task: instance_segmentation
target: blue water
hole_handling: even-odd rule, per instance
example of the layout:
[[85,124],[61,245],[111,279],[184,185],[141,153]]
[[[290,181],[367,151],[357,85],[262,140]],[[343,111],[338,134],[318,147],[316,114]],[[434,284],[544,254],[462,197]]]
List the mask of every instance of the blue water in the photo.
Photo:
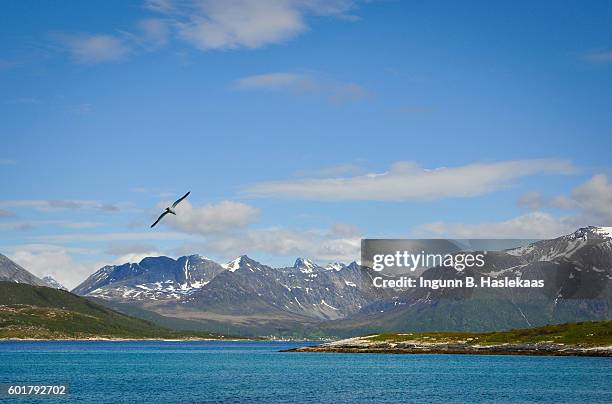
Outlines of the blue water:
[[[10,342],[0,342],[0,383],[31,384],[69,384],[69,395],[60,402],[214,402],[221,401],[244,402],[398,402],[402,401],[443,402],[493,401],[498,402],[612,402],[612,360],[608,358],[501,356],[457,355],[418,355],[282,353],[278,350],[303,345],[303,343],[254,342]],[[28,402],[23,398],[10,398],[14,402]]]

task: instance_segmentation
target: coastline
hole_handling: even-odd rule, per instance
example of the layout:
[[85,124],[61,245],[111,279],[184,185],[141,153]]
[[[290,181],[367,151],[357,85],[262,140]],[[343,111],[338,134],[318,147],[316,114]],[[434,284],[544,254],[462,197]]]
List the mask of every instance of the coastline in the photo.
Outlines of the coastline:
[[389,354],[456,354],[475,355],[516,355],[539,356],[578,356],[601,357],[612,357],[612,345],[606,346],[584,346],[544,342],[530,343],[511,343],[484,345],[475,345],[454,342],[450,343],[440,342],[442,343],[415,341],[392,342],[388,341],[370,341],[369,337],[352,338],[313,346],[309,346],[285,350],[282,352],[311,352],[334,353],[366,353]]
[[92,337],[90,338],[0,338],[0,342],[11,341],[38,341],[42,342],[49,341],[64,342],[73,341],[115,341],[119,342],[124,341],[157,341],[174,342],[197,341],[236,341],[234,342],[243,341],[256,341],[256,339],[242,339],[230,338],[226,339],[222,338],[132,338]]

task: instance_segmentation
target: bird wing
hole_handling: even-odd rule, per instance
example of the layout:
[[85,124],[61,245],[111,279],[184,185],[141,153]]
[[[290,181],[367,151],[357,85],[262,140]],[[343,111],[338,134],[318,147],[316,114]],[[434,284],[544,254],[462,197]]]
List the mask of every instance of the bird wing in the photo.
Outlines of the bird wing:
[[164,211],[158,218],[150,227],[152,228],[158,223],[159,223],[162,218],[167,214],[168,214],[168,211]]
[[183,196],[177,200],[173,203],[172,208],[174,208],[190,194],[190,191]]

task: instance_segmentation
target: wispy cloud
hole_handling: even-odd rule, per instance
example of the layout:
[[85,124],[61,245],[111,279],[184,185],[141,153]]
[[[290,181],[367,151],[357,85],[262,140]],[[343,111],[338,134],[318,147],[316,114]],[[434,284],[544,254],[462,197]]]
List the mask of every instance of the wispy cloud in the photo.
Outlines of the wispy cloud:
[[330,201],[357,200],[394,201],[430,200],[454,197],[472,197],[492,192],[520,178],[541,173],[570,174],[574,169],[570,162],[556,159],[536,159],[534,160],[516,160],[487,163],[476,163],[458,167],[430,169],[425,169],[412,162],[399,162],[393,165],[389,171],[343,178],[307,179],[301,180],[265,182],[246,187],[242,192],[252,196]]
[[168,22],[162,19],[154,18],[147,18],[138,22],[137,26],[141,34],[142,40],[140,41],[142,45],[151,49],[159,48],[164,46],[169,42],[171,31]]
[[331,87],[331,91],[329,99],[333,102],[339,104],[344,103],[348,101],[355,101],[363,99],[369,96],[369,92],[365,88],[357,84],[353,83],[340,83],[336,85]]
[[72,229],[84,229],[95,228],[99,226],[99,223],[86,221],[50,220],[30,220],[26,221],[13,221],[4,223],[0,223],[0,231],[22,231],[29,230],[43,226],[54,226]]
[[121,206],[122,205],[97,201],[85,200],[8,200],[4,201],[0,201],[0,207],[9,208],[19,208],[21,207],[30,208],[45,212],[51,211],[72,210],[94,210],[106,212],[115,212],[121,210]]
[[201,50],[246,48],[253,49],[286,41],[306,31],[308,27],[306,20],[309,15],[351,19],[349,12],[355,6],[351,0],[261,0],[256,1],[246,0],[211,0],[189,1],[150,0],[145,3],[148,9],[162,15],[173,23],[177,30],[179,38],[184,40]]
[[477,224],[463,223],[437,222],[420,225],[415,228],[414,234],[418,236],[429,236],[465,238],[529,238],[533,239],[558,237],[576,230],[577,224],[572,218],[558,218],[550,214],[542,212],[533,212],[507,220],[497,222],[475,223]]
[[[116,62],[140,51],[153,51],[164,47],[174,39],[185,42],[202,51],[236,49],[254,49],[287,41],[307,31],[309,17],[331,17],[344,20],[355,20],[359,18],[349,13],[356,8],[354,0],[154,0],[146,0],[144,9],[155,15],[142,18],[127,28],[118,27],[111,33],[53,33],[52,37],[69,53],[73,61],[80,64],[91,65],[107,62]],[[0,60],[0,70],[11,68],[13,64],[9,61]],[[346,87],[344,91],[354,97],[359,88]]]
[[16,161],[11,159],[1,158],[0,159],[0,165],[12,165],[16,164]]
[[14,217],[13,216],[15,215],[14,212],[8,211],[9,210],[0,209],[0,218]]
[[182,240],[189,239],[193,236],[178,232],[114,232],[110,233],[74,233],[68,234],[46,235],[33,237],[32,239],[38,242],[51,243],[89,242],[104,242],[127,241],[133,241],[140,242],[144,240]]
[[70,54],[72,59],[77,63],[84,64],[94,64],[121,60],[131,52],[130,48],[123,38],[106,34],[91,34],[87,33],[71,34],[59,33],[53,35],[65,48]]
[[253,75],[244,77],[234,80],[231,84],[231,88],[238,91],[285,91],[296,95],[305,94],[319,94],[327,98],[330,102],[337,103],[344,103],[348,101],[356,101],[366,98],[369,94],[365,88],[355,83],[347,82],[343,82],[326,77],[320,74],[310,73],[274,72],[265,74]]
[[238,90],[288,90],[298,92],[314,91],[318,84],[314,79],[305,74],[301,74],[284,72],[276,72],[264,74],[248,76],[235,80],[232,84],[232,88]]
[[608,63],[612,62],[612,50],[606,50],[604,51],[593,51],[585,53],[581,55],[584,60],[594,63]]

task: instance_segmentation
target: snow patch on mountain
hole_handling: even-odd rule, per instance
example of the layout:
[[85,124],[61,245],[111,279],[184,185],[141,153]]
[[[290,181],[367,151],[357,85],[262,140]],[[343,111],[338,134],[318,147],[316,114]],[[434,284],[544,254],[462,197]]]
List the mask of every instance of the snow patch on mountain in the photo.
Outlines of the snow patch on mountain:
[[335,262],[334,263],[330,263],[325,266],[325,269],[329,270],[338,271],[342,270],[345,266],[343,263]]
[[226,269],[230,272],[234,272],[240,268],[240,264],[242,259],[242,256],[240,256],[227,263],[222,265],[222,267]]
[[310,259],[304,258],[297,258],[294,265],[294,268],[298,269],[303,273],[313,273],[317,267]]

